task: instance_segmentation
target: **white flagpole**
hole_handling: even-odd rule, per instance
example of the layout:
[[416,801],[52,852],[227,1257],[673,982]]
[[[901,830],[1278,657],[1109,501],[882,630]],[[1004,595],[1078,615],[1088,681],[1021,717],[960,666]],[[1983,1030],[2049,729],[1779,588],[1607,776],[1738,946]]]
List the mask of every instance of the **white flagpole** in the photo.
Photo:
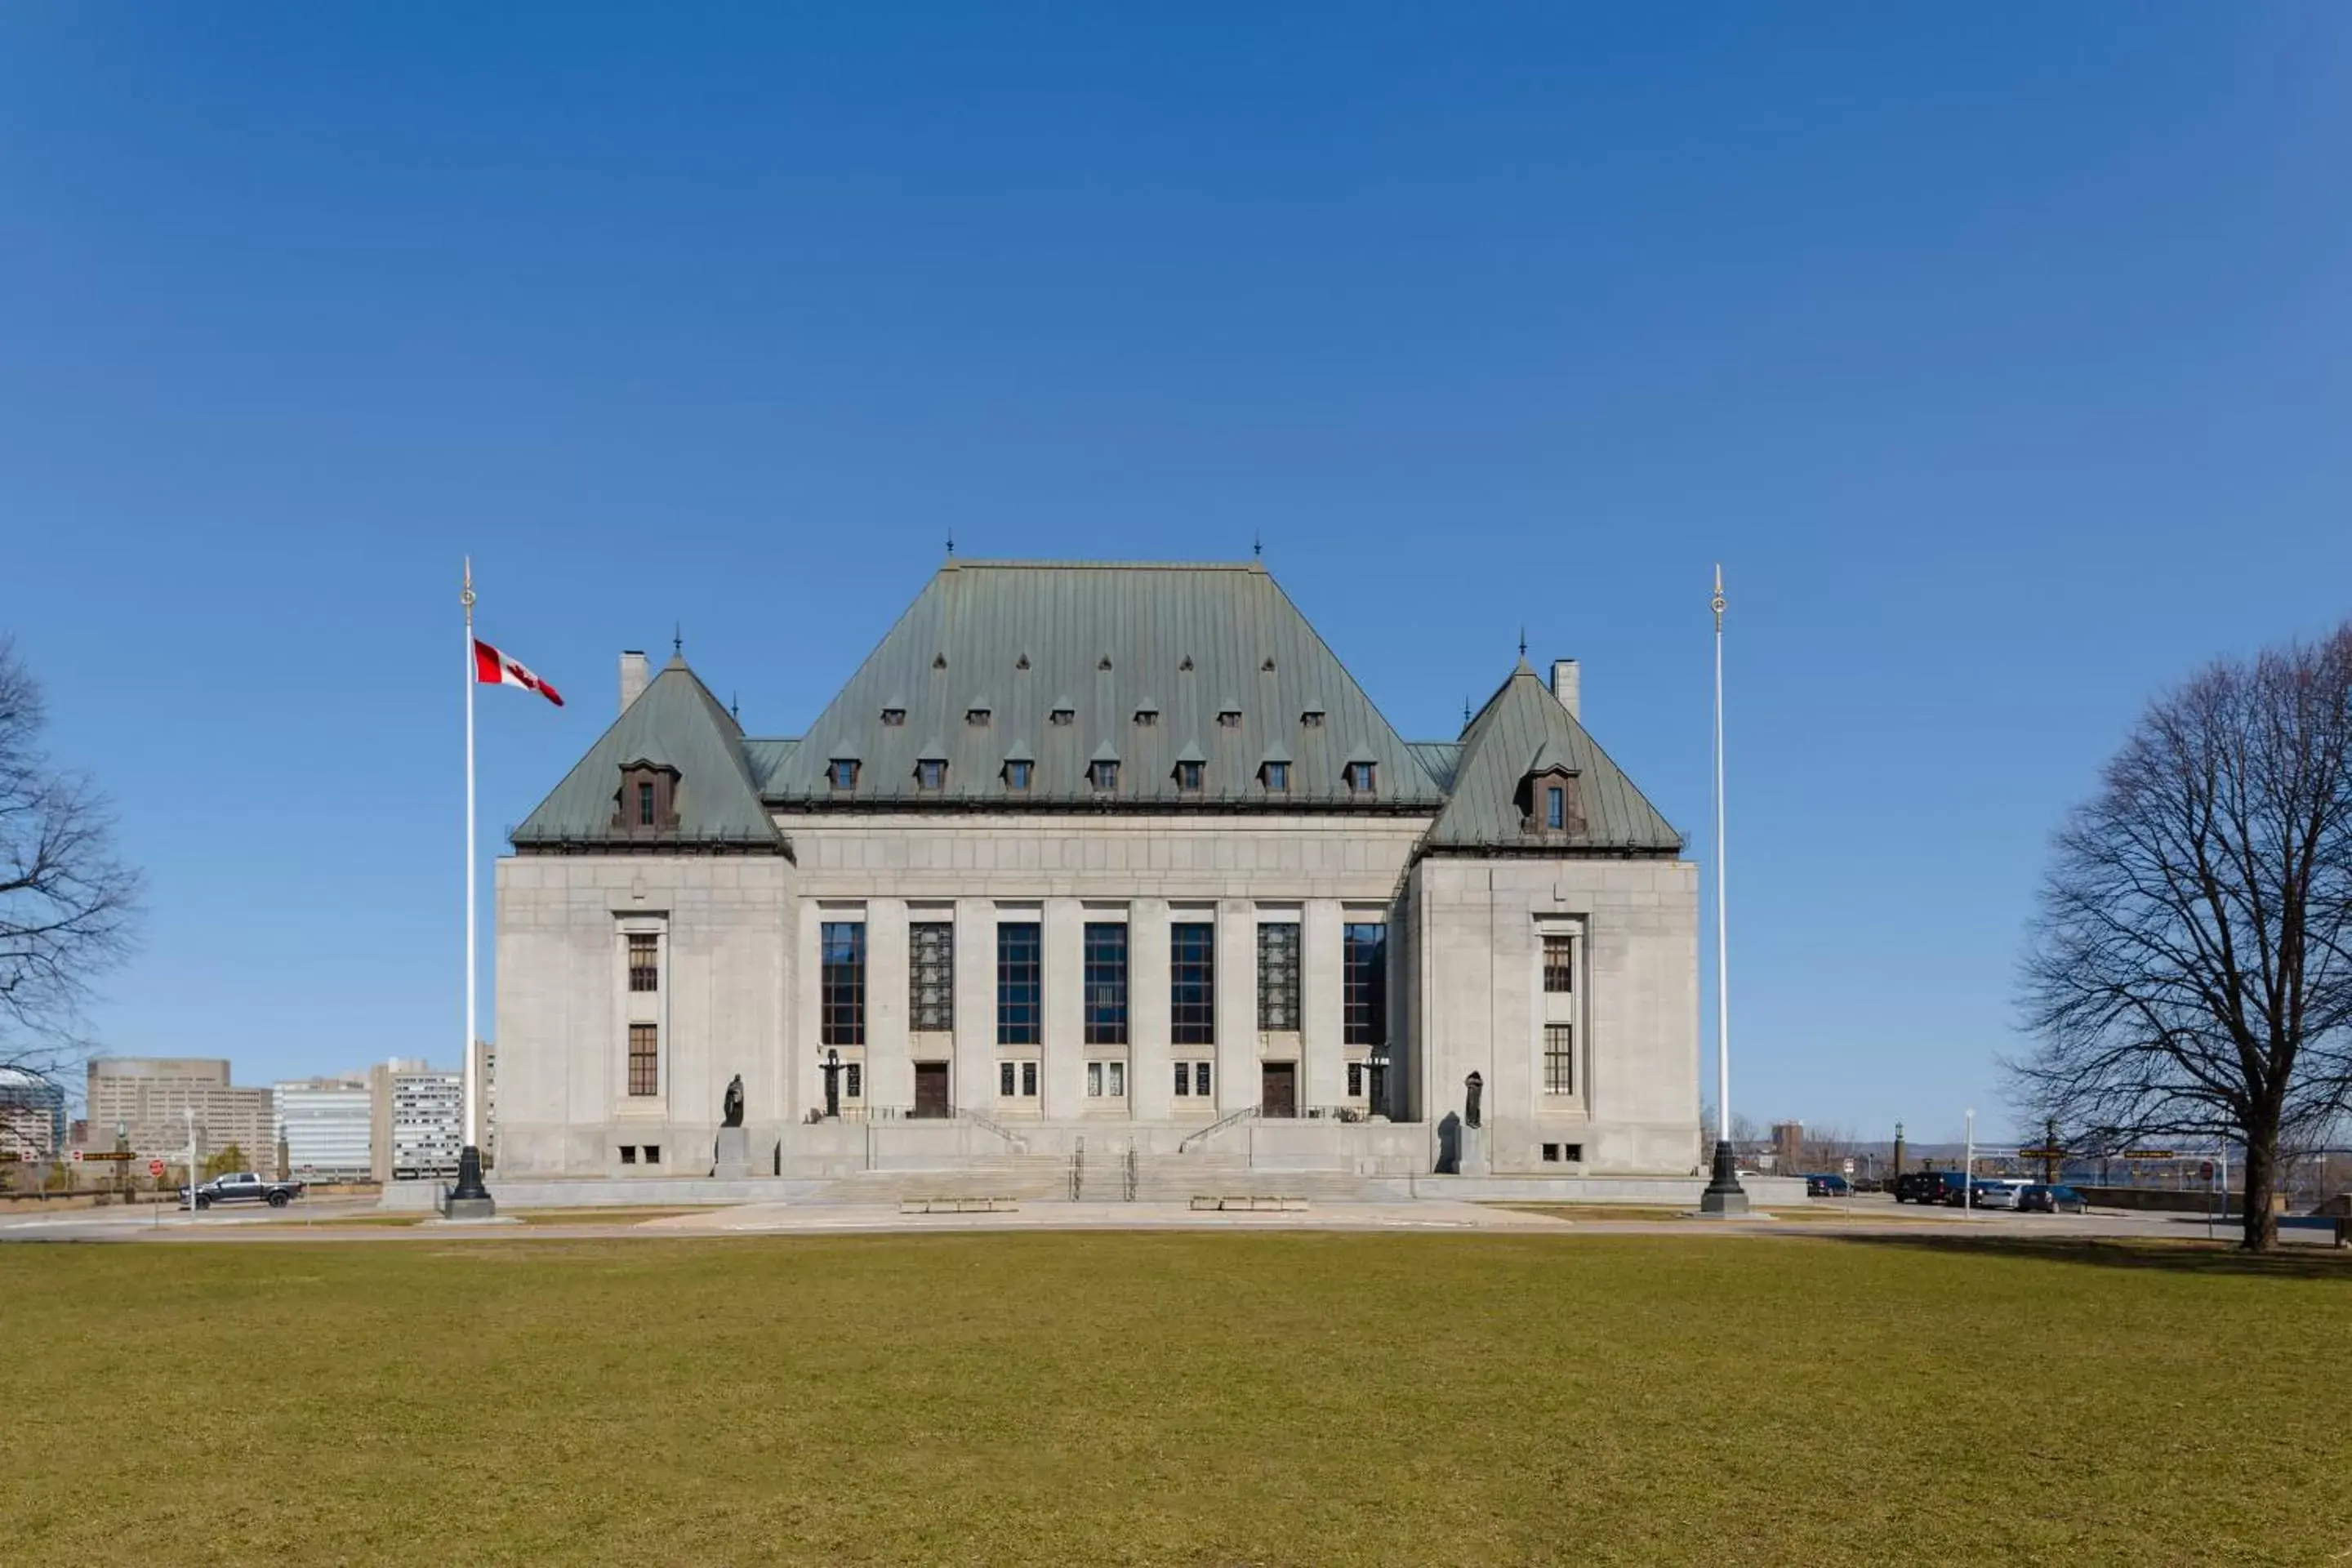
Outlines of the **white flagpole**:
[[465,1037],[461,1064],[464,1098],[462,1140],[464,1148],[478,1148],[478,1088],[474,1068],[474,1045],[477,1030],[477,860],[474,710],[476,677],[472,610],[475,600],[468,556],[465,562],[461,595],[465,622],[466,764],[466,822],[465,870],[466,912]]
[[1723,616],[1726,606],[1720,564],[1717,563],[1711,605],[1715,624],[1714,747],[1715,834],[1717,969],[1717,1133],[1713,1154],[1711,1180],[1701,1196],[1699,1213],[1718,1217],[1746,1215],[1749,1209],[1748,1198],[1738,1180],[1737,1155],[1730,1143],[1727,1002],[1727,930],[1724,842],[1725,838],[1723,700]]
[[1717,564],[1712,602],[1715,622],[1714,763],[1716,820],[1716,877],[1717,942],[1718,1141],[1729,1141],[1729,1088],[1727,1052],[1727,910],[1726,882],[1724,748],[1723,718],[1723,617],[1725,607],[1720,563]]

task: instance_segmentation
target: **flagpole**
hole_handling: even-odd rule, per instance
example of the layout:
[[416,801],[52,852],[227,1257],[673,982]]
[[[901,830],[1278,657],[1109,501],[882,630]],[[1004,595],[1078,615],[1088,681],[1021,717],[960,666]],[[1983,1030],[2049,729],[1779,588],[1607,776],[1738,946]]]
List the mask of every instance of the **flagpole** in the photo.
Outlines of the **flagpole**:
[[1710,1183],[1701,1196],[1700,1213],[1717,1217],[1747,1214],[1749,1199],[1738,1181],[1736,1152],[1730,1142],[1727,1003],[1727,931],[1726,879],[1723,701],[1723,619],[1727,603],[1723,591],[1721,567],[1717,563],[1710,605],[1714,619],[1714,704],[1713,754],[1715,816],[1715,876],[1717,963],[1717,1122]]
[[465,892],[466,905],[465,1036],[461,1058],[463,1093],[462,1148],[457,1185],[449,1194],[446,1211],[451,1218],[488,1218],[495,1215],[495,1205],[483,1184],[478,1138],[478,1082],[476,1068],[478,945],[475,729],[476,651],[472,616],[475,600],[468,556],[464,563],[461,603],[464,612],[465,748],[466,772]]

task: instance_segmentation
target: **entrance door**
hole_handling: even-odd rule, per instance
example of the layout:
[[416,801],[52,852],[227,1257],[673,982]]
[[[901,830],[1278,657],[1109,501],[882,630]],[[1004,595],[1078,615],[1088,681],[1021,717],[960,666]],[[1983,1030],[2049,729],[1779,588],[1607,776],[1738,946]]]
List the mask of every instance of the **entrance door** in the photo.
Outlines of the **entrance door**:
[[1262,1095],[1261,1112],[1264,1117],[1290,1119],[1297,1116],[1296,1064],[1269,1062],[1262,1064]]
[[945,1119],[950,1116],[949,1063],[914,1063],[915,1081],[915,1102],[912,1112],[915,1117]]

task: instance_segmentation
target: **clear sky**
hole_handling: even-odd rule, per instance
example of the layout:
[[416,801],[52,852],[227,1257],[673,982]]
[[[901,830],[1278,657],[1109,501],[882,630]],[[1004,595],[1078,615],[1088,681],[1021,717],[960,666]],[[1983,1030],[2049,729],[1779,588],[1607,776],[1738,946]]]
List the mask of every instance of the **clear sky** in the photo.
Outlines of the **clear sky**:
[[1516,658],[1581,657],[1587,723],[1706,856],[1710,563],[1728,576],[1735,1105],[1877,1135],[1956,1136],[1967,1104],[1996,1121],[2019,947],[2047,835],[2151,692],[2212,656],[2317,629],[2352,610],[2352,8],[2341,5],[1260,6],[105,5],[21,0],[0,10],[0,623],[50,688],[59,757],[98,774],[152,883],[144,946],[94,1020],[115,1050],[232,1056],[242,1082],[458,1050],[461,943],[460,553],[477,560],[482,631],[570,693],[571,708],[486,689],[481,710],[483,861],[610,718],[618,649],[685,650],[755,733],[796,734],[922,585],[950,532],[970,555],[1236,559],[1262,534],[1269,565],[1404,734],[1449,738]]

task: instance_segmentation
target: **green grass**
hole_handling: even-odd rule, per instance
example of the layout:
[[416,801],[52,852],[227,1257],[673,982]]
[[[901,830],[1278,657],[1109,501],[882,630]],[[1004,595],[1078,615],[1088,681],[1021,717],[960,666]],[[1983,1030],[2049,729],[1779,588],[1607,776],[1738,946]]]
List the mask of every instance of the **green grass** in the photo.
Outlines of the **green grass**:
[[0,1251],[0,1399],[17,1417],[0,1489],[12,1562],[1496,1563],[2326,1563],[2352,1549],[2352,1428],[2343,1394],[2352,1275],[2326,1257],[2249,1265],[2222,1251],[1946,1238],[1105,1233],[786,1239],[578,1239],[15,1247]]

